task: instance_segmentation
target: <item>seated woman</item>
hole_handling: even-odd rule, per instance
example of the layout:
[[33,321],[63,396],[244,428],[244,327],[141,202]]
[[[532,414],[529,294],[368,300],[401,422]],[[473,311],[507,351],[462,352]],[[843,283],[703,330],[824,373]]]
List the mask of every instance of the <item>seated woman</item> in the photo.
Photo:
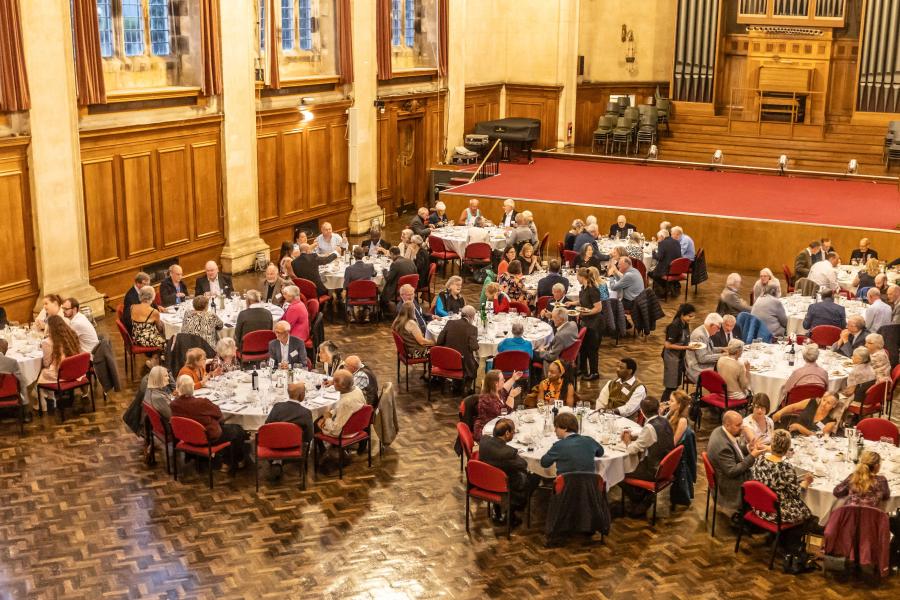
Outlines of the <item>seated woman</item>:
[[445,317],[451,314],[458,314],[462,308],[466,303],[464,298],[461,293],[463,284],[463,279],[459,276],[453,275],[447,281],[444,290],[437,295],[433,308],[433,314],[440,317]]
[[220,375],[228,372],[240,370],[240,364],[236,356],[237,352],[236,341],[232,338],[221,338],[216,345],[216,357],[211,361],[210,370],[215,375]]
[[769,268],[762,268],[759,274],[759,279],[753,284],[753,298],[756,299],[761,297],[769,293],[768,290],[774,290],[774,297],[782,297],[780,282]]
[[35,320],[33,326],[36,331],[46,333],[47,325],[47,319],[51,316],[55,315],[64,316],[61,312],[61,306],[64,301],[58,294],[47,294],[43,298],[42,308]]
[[730,400],[741,400],[746,398],[750,379],[749,363],[741,360],[744,344],[740,339],[732,339],[725,349],[725,354],[719,358],[716,364],[716,369],[725,382]]
[[166,422],[171,418],[170,402],[172,398],[173,386],[170,385],[169,374],[166,368],[158,365],[152,368],[147,378],[147,387],[144,396],[143,402],[155,409]]
[[184,366],[180,369],[177,375],[176,381],[184,375],[189,376],[193,382],[194,390],[203,388],[208,379],[206,371],[206,353],[200,348],[191,348],[186,353]]
[[524,285],[524,281],[521,264],[518,260],[514,260],[509,266],[507,272],[499,276],[498,282],[504,289],[510,300],[522,301],[526,301],[527,297]]
[[860,456],[858,464],[854,471],[835,487],[833,493],[836,498],[847,498],[847,505],[866,506],[880,508],[883,502],[887,501],[891,495],[887,479],[883,475],[879,475],[881,464],[881,458],[879,454],[865,449]]
[[209,345],[214,348],[218,340],[218,332],[224,327],[224,323],[215,313],[207,311],[209,300],[205,295],[199,295],[194,297],[192,304],[193,310],[188,311],[183,320],[182,329],[182,333],[187,333],[199,336],[206,340]]
[[671,501],[673,505],[681,505],[690,506],[694,497],[694,488],[697,476],[697,459],[696,438],[689,422],[689,415],[691,399],[688,393],[679,389],[670,395],[665,416],[668,421],[673,432],[673,439],[676,446],[680,445],[684,447],[684,452],[675,473],[675,480],[671,492]]
[[141,346],[162,348],[165,344],[165,339],[162,333],[162,325],[159,311],[151,305],[155,298],[155,290],[149,286],[144,286],[139,291],[140,304],[131,305],[132,337],[135,344]]
[[325,374],[331,376],[343,366],[343,358],[336,343],[327,339],[321,343],[318,350],[317,360],[321,365]]
[[498,353],[509,351],[521,351],[526,353],[531,359],[533,352],[533,348],[532,343],[523,338],[524,330],[524,321],[521,319],[516,319],[511,326],[511,336],[504,339],[498,344],[497,349]]
[[880,273],[880,267],[879,262],[876,258],[871,258],[865,262],[865,268],[859,270],[853,280],[852,285],[858,289],[869,287],[875,287],[875,279]]
[[498,277],[506,273],[510,264],[516,260],[516,249],[512,246],[508,246],[504,249],[501,261],[498,265],[497,272]]
[[280,277],[289,280],[295,276],[292,268],[292,264],[294,247],[292,243],[288,241],[283,241],[280,248],[280,252],[278,264]]
[[492,303],[494,314],[509,312],[509,298],[501,289],[500,285],[496,282],[491,282],[485,289],[485,301]]
[[884,348],[884,338],[881,334],[875,333],[869,333],[865,339],[865,347],[869,352],[871,365],[875,375],[876,382],[890,382],[891,378],[890,374],[891,368],[889,356]]
[[522,247],[518,259],[522,266],[524,275],[529,275],[540,269],[540,262],[535,252],[534,247],[531,243],[526,242]]
[[415,261],[415,255],[418,249],[411,246],[411,239],[414,234],[413,230],[407,228],[402,230],[400,236],[400,240],[397,247],[399,248],[402,256],[411,260]]
[[416,322],[415,311],[412,302],[404,302],[401,306],[396,317],[391,326],[392,330],[403,340],[408,357],[419,358],[427,356],[430,348],[435,342],[424,337]]
[[575,269],[582,268],[595,267],[599,269],[602,263],[599,258],[595,256],[594,249],[592,244],[585,244],[582,248],[580,254],[576,257],[575,264]]
[[[50,315],[46,321],[46,328],[47,336],[41,341],[42,361],[42,367],[36,384],[56,384],[58,379],[59,367],[63,360],[79,354],[81,350],[79,339],[76,333],[66,322],[62,316],[56,315]],[[47,401],[54,399],[53,392],[38,388],[38,398],[41,410],[47,410]]]
[[[787,430],[805,436],[814,435],[819,432],[825,435],[833,434],[838,425],[831,413],[838,404],[837,397],[832,393],[826,392],[821,399],[812,398],[791,404],[780,409],[773,414],[773,420],[782,426],[786,426]],[[789,416],[793,418],[781,423],[784,418]]]
[[858,386],[875,381],[876,376],[871,364],[869,352],[865,347],[861,346],[854,349],[852,356],[852,360],[853,366],[848,376],[846,385],[839,391],[839,398],[844,409],[854,397]]
[[767,394],[762,393],[758,393],[753,396],[751,404],[751,414],[746,416],[743,421],[742,429],[742,433],[748,448],[758,439],[766,446],[770,445],[774,431],[774,422],[768,415],[770,408],[770,400]]
[[[803,500],[803,492],[812,482],[813,476],[809,473],[799,483],[794,467],[783,459],[791,446],[791,436],[786,430],[777,430],[773,433],[770,451],[756,460],[751,470],[751,478],[767,486],[779,497],[782,523],[804,523],[804,525],[786,530],[781,534],[786,551],[793,551],[799,547],[811,519],[812,513]],[[770,522],[774,522],[776,517],[774,514],[755,511],[757,516]]]
[[574,407],[577,398],[571,378],[565,377],[566,371],[565,367],[560,360],[554,360],[547,368],[547,377],[532,388],[524,402],[526,407],[535,408],[541,400],[545,406],[551,406],[556,400],[562,400],[566,406]]
[[643,262],[644,258],[644,253],[642,241],[638,232],[632,232],[628,238],[628,242],[625,247],[627,256],[633,260],[639,260]]
[[515,399],[522,390],[514,384],[522,377],[522,372],[514,372],[508,380],[504,380],[503,372],[497,370],[491,370],[485,374],[481,393],[479,397],[477,408],[477,416],[475,422],[474,437],[476,441],[481,439],[484,425],[501,415],[504,405],[510,412],[515,404]]
[[683,443],[683,439],[690,427],[689,422],[689,412],[691,401],[689,394],[681,390],[677,390],[670,395],[665,411],[661,411],[669,422],[673,432],[673,439],[676,445]]
[[564,249],[571,251],[574,249],[574,244],[577,236],[583,232],[585,224],[581,219],[575,219],[572,223],[570,229],[566,234],[564,240]]

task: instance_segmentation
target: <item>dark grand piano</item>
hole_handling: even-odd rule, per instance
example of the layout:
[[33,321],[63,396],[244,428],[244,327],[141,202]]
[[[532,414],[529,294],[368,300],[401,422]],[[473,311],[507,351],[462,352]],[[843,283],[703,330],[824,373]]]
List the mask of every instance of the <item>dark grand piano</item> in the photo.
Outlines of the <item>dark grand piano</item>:
[[486,135],[492,140],[501,140],[501,155],[504,160],[513,160],[518,156],[527,156],[527,162],[531,162],[532,158],[531,154],[532,144],[540,138],[541,123],[538,119],[524,118],[507,118],[476,123],[474,134]]

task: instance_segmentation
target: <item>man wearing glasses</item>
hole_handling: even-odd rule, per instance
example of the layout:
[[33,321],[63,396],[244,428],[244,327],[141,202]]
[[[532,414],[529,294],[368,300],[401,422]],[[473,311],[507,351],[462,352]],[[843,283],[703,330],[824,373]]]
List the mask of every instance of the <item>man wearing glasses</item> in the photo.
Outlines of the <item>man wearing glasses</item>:
[[80,303],[74,298],[66,298],[62,304],[61,309],[65,318],[69,321],[69,325],[76,333],[79,339],[82,352],[91,353],[99,342],[97,333],[91,322],[80,311]]

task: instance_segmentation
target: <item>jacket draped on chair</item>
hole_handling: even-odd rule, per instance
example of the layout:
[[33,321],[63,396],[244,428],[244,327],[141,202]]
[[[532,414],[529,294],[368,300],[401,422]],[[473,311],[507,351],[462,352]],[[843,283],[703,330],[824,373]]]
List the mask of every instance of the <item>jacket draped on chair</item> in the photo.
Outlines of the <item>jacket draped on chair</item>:
[[647,287],[634,300],[631,313],[633,322],[637,332],[648,335],[655,330],[657,321],[662,319],[665,315],[661,307],[657,297],[652,288]]
[[759,338],[766,343],[772,342],[773,336],[764,323],[758,318],[748,313],[744,312],[737,315],[736,323],[743,335],[741,340],[747,344],[752,343],[754,339]]
[[545,526],[545,532],[549,538],[563,538],[574,533],[585,533],[590,534],[598,531],[605,535],[609,533],[611,518],[605,490],[598,489],[596,474],[591,472],[572,472],[562,475],[564,486],[562,492],[553,494],[550,501]]

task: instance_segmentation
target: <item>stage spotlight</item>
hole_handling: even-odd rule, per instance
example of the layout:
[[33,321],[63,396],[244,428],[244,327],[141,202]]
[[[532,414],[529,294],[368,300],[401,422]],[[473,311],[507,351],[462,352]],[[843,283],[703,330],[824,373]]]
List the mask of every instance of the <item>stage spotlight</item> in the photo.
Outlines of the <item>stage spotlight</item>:
[[857,174],[858,170],[858,161],[855,159],[851,159],[848,164],[847,169],[847,175],[853,175]]
[[782,154],[779,158],[778,163],[778,167],[780,171],[780,174],[784,174],[787,167],[788,162],[788,158],[786,154]]
[[723,152],[718,148],[714,153],[712,159],[712,164],[720,165],[724,163],[724,156]]
[[648,160],[654,160],[658,158],[658,149],[657,145],[654,144],[650,146],[647,157]]

